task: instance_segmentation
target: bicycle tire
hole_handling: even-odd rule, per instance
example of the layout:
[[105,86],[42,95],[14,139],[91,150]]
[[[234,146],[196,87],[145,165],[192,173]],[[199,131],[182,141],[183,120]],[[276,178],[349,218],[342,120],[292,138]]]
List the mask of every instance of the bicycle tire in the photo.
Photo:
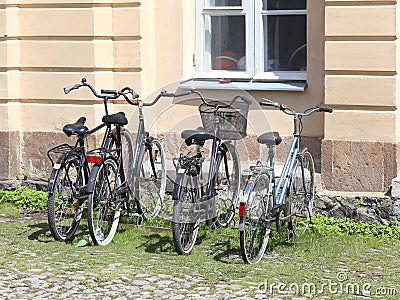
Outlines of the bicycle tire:
[[112,240],[117,230],[119,222],[121,205],[124,200],[122,194],[118,192],[121,185],[118,169],[118,163],[114,158],[108,157],[99,165],[95,165],[92,169],[90,177],[94,180],[92,189],[88,199],[88,225],[91,238],[94,244],[103,246],[109,244]]
[[177,177],[177,182],[175,185],[174,195],[177,195],[177,199],[174,199],[172,221],[172,231],[174,248],[179,255],[189,255],[193,249],[197,238],[200,223],[198,202],[200,198],[200,189],[197,176],[192,176],[186,173],[183,174],[177,174],[182,176]]
[[260,173],[255,179],[249,182],[246,188],[245,198],[246,204],[244,210],[244,215],[240,217],[239,225],[240,237],[240,247],[242,257],[245,263],[254,264],[259,262],[263,256],[266,250],[269,238],[269,234],[271,229],[271,216],[270,211],[272,198],[273,196],[271,191],[269,191],[270,183],[270,176],[266,173]]
[[228,143],[223,145],[227,147],[225,154],[220,155],[217,160],[217,170],[215,186],[216,188],[216,195],[215,200],[217,212],[217,218],[216,223],[217,227],[227,227],[234,217],[238,202],[238,198],[240,181],[240,171],[239,158],[233,145]]
[[306,230],[311,220],[315,190],[315,174],[313,158],[310,152],[305,151],[298,156],[291,183],[290,190],[290,216],[289,225],[289,233],[288,240],[294,241],[295,238],[301,236]]
[[[138,203],[145,218],[150,219],[155,218],[161,210],[166,188],[166,166],[164,149],[161,143],[158,139],[154,138],[146,142],[141,148],[139,154],[137,166],[135,169],[135,198]],[[151,161],[153,162],[154,170],[153,169]]]
[[[49,183],[47,211],[48,218],[48,222],[51,234],[55,240],[62,241],[68,241],[72,239],[79,225],[83,210],[83,199],[79,199],[76,197],[78,189],[86,184],[87,176],[84,171],[80,166],[80,155],[74,153],[72,155],[68,153],[60,158],[54,166],[51,174]],[[80,176],[77,175],[81,172]]]

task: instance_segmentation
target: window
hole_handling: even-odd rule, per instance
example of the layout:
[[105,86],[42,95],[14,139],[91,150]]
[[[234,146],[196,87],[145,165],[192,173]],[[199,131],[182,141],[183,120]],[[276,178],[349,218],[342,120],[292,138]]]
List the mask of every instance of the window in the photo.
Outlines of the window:
[[306,33],[307,17],[306,0],[196,0],[196,78],[229,78],[262,80],[305,80],[307,67],[307,37]]

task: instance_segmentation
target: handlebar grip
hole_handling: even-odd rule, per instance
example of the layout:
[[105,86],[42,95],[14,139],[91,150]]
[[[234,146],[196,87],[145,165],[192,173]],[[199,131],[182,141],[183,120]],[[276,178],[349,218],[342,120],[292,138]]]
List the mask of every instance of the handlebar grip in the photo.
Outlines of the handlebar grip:
[[280,107],[279,103],[270,101],[262,101],[258,103],[262,106],[269,106],[276,107]]
[[113,90],[101,89],[101,94],[110,94],[115,95],[119,93],[115,90]]
[[176,93],[169,93],[164,90],[163,89],[160,93],[161,96],[164,97],[179,97],[188,95],[192,92],[190,91],[188,91]]
[[188,95],[192,92],[189,91],[184,91],[186,92],[175,93],[174,96],[175,97],[187,96]]
[[67,94],[71,91],[75,89],[77,89],[82,85],[78,84],[74,84],[74,85],[66,87],[64,87],[64,90],[63,88],[65,94]]
[[319,107],[319,111],[322,112],[332,113],[334,111],[332,110],[334,109],[330,108]]

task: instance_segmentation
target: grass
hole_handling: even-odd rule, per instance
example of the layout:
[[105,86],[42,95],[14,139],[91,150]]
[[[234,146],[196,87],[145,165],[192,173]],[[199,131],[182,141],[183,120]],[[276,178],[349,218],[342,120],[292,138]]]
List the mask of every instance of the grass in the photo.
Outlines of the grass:
[[[211,287],[221,284],[239,284],[248,291],[248,296],[253,298],[257,293],[270,293],[284,297],[290,289],[300,295],[314,295],[332,298],[353,298],[357,293],[374,298],[383,293],[381,299],[398,299],[400,292],[400,279],[399,240],[370,237],[329,234],[309,232],[294,244],[284,243],[284,237],[274,232],[270,239],[268,250],[261,262],[256,265],[245,265],[240,256],[239,234],[236,228],[219,229],[211,232],[205,225],[201,228],[198,241],[192,254],[188,256],[180,256],[175,253],[168,222],[160,220],[152,224],[165,230],[154,231],[146,227],[122,223],[112,243],[106,247],[94,246],[75,248],[73,244],[60,243],[53,240],[48,229],[47,219],[12,222],[9,220],[0,222],[0,265],[4,268],[15,268],[23,272],[34,269],[51,272],[62,275],[85,273],[94,274],[95,281],[102,282],[113,280],[124,270],[129,270],[133,274],[143,273],[151,275],[168,274],[178,278],[195,275],[202,279],[201,284]],[[83,221],[78,230],[74,243],[90,235]],[[10,207],[4,210],[4,204],[0,209],[4,217],[5,212],[16,215]],[[85,279],[81,279],[80,284],[85,285]]]

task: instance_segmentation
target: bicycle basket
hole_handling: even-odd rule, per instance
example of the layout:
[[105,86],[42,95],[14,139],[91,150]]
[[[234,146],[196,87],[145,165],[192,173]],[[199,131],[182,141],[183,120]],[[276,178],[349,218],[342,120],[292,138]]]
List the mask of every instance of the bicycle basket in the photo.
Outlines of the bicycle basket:
[[[215,127],[218,123],[217,137],[223,140],[238,140],[243,138],[246,136],[247,124],[247,119],[249,107],[249,101],[242,97],[238,97],[230,106],[220,108],[215,112],[214,108],[203,103],[199,107],[201,117],[204,129],[213,135]],[[215,100],[212,104],[218,104]]]

